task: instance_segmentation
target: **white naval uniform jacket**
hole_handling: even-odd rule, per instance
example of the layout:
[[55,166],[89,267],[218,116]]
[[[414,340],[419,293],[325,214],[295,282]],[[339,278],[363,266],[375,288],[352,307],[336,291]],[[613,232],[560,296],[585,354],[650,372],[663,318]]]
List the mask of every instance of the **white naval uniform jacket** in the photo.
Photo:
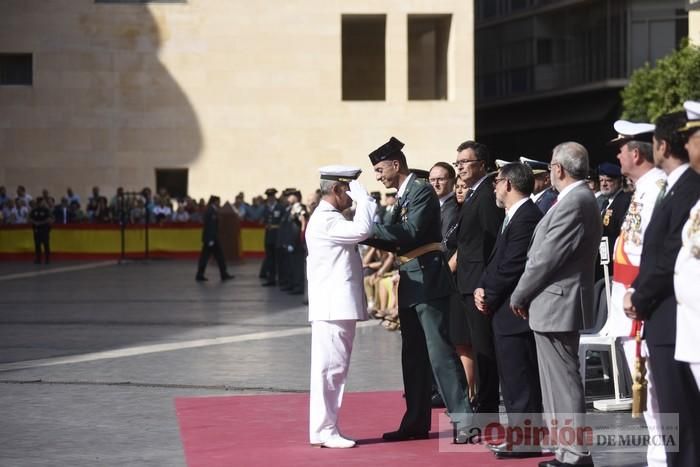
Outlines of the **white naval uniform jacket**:
[[602,334],[620,337],[632,337],[633,321],[625,315],[623,308],[623,298],[639,270],[645,232],[653,213],[655,204],[663,182],[668,176],[660,169],[654,167],[636,181],[635,188],[629,207],[622,224],[620,234],[614,244],[611,259],[614,263],[614,274],[611,285],[611,308],[608,313],[608,320]]
[[322,200],[310,218],[305,235],[308,252],[307,261],[307,269],[309,304],[309,321],[322,320],[367,320],[366,301],[363,285],[363,274],[362,261],[357,244],[370,236],[373,225],[372,221],[376,208],[376,202],[370,198],[362,198],[357,203],[355,215],[352,221],[346,220],[341,213],[329,203]]
[[676,336],[675,359],[681,361],[693,363],[700,363],[700,347],[697,341],[700,333],[700,202],[699,200],[691,210],[689,218],[682,231],[682,247],[679,253],[675,264],[674,287],[677,300],[677,317]]

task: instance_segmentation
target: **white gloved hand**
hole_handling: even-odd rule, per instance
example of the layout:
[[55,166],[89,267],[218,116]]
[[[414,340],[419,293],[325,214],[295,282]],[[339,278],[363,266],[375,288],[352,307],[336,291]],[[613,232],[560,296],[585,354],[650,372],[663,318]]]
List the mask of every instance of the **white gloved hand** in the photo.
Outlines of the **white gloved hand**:
[[347,193],[350,198],[354,201],[358,202],[363,201],[368,201],[369,195],[365,187],[356,180],[351,180],[349,183],[349,187],[350,189]]

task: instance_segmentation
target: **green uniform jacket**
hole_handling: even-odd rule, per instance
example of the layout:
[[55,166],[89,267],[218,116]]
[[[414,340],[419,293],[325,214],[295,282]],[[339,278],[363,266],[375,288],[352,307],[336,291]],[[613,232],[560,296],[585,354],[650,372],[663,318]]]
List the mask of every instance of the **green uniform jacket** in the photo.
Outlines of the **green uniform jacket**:
[[[442,239],[439,201],[433,189],[426,180],[418,179],[414,177],[409,183],[405,192],[395,207],[391,223],[383,225],[374,224],[373,235],[363,243],[398,254],[400,256],[429,243],[440,243]],[[455,290],[451,273],[441,252],[437,251],[425,254],[399,266],[400,280],[398,294],[399,307],[407,307],[452,294]]]

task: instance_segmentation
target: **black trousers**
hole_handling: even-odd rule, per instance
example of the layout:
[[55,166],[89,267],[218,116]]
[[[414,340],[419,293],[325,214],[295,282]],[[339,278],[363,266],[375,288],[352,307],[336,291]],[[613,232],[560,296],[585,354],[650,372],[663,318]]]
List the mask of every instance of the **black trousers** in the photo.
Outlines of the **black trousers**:
[[261,267],[260,276],[265,278],[271,282],[275,282],[277,279],[277,251],[275,244],[265,243],[265,257]]
[[227,275],[227,269],[225,259],[220,245],[218,241],[214,241],[212,246],[207,243],[204,243],[200,254],[197,273],[197,276],[203,276],[211,254],[213,254],[217,262],[219,268],[220,274],[222,278]]
[[502,394],[506,410],[509,415],[509,424],[523,426],[524,420],[509,414],[531,414],[528,417],[534,426],[541,426],[541,415],[543,408],[536,346],[533,332],[526,332],[512,335],[504,335],[494,334],[494,342]]
[[[674,359],[675,345],[661,345],[655,346],[649,345],[650,363],[657,394],[660,413],[665,414],[678,414],[679,430],[677,441],[679,449],[677,453],[666,451],[668,467],[696,467],[700,465],[700,446],[698,442],[700,438],[700,393],[697,388],[693,375],[687,362],[679,362]],[[671,434],[661,431],[665,435]]]
[[411,433],[420,433],[429,432],[431,425],[431,371],[433,372],[438,388],[453,422],[464,425],[471,422],[471,410],[467,402],[467,388],[466,379],[462,365],[449,339],[449,297],[443,297],[409,307],[399,307],[399,316],[401,323],[402,351],[402,367],[404,387],[406,399],[406,409],[399,430]]
[[50,257],[50,226],[39,226],[33,228],[33,235],[35,251],[35,262],[41,262],[42,248],[43,246],[44,259],[48,264]]
[[476,391],[475,398],[475,411],[481,413],[498,413],[499,407],[499,383],[498,368],[494,343],[494,338],[490,316],[486,316],[480,313],[476,308],[472,294],[463,294],[466,307],[467,318],[470,329],[475,368]]

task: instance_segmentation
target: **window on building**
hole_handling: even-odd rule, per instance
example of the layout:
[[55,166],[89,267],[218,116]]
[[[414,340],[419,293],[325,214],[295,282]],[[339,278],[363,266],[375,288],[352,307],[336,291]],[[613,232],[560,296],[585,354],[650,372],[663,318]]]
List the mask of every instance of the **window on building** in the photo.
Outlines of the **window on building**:
[[553,60],[552,40],[549,38],[537,38],[537,48],[536,53],[537,61],[537,65],[547,65],[552,64]]
[[24,53],[0,53],[0,85],[24,85],[31,86],[33,83],[33,59],[32,54]]
[[156,169],[156,190],[159,191],[163,188],[166,189],[169,194],[172,198],[181,199],[187,196],[188,192],[188,169]]
[[447,99],[448,73],[448,62],[447,57],[451,20],[451,15],[408,15],[408,100],[440,100]]
[[342,100],[384,100],[386,95],[385,70],[386,70],[385,57],[386,15],[352,15],[342,15]]

